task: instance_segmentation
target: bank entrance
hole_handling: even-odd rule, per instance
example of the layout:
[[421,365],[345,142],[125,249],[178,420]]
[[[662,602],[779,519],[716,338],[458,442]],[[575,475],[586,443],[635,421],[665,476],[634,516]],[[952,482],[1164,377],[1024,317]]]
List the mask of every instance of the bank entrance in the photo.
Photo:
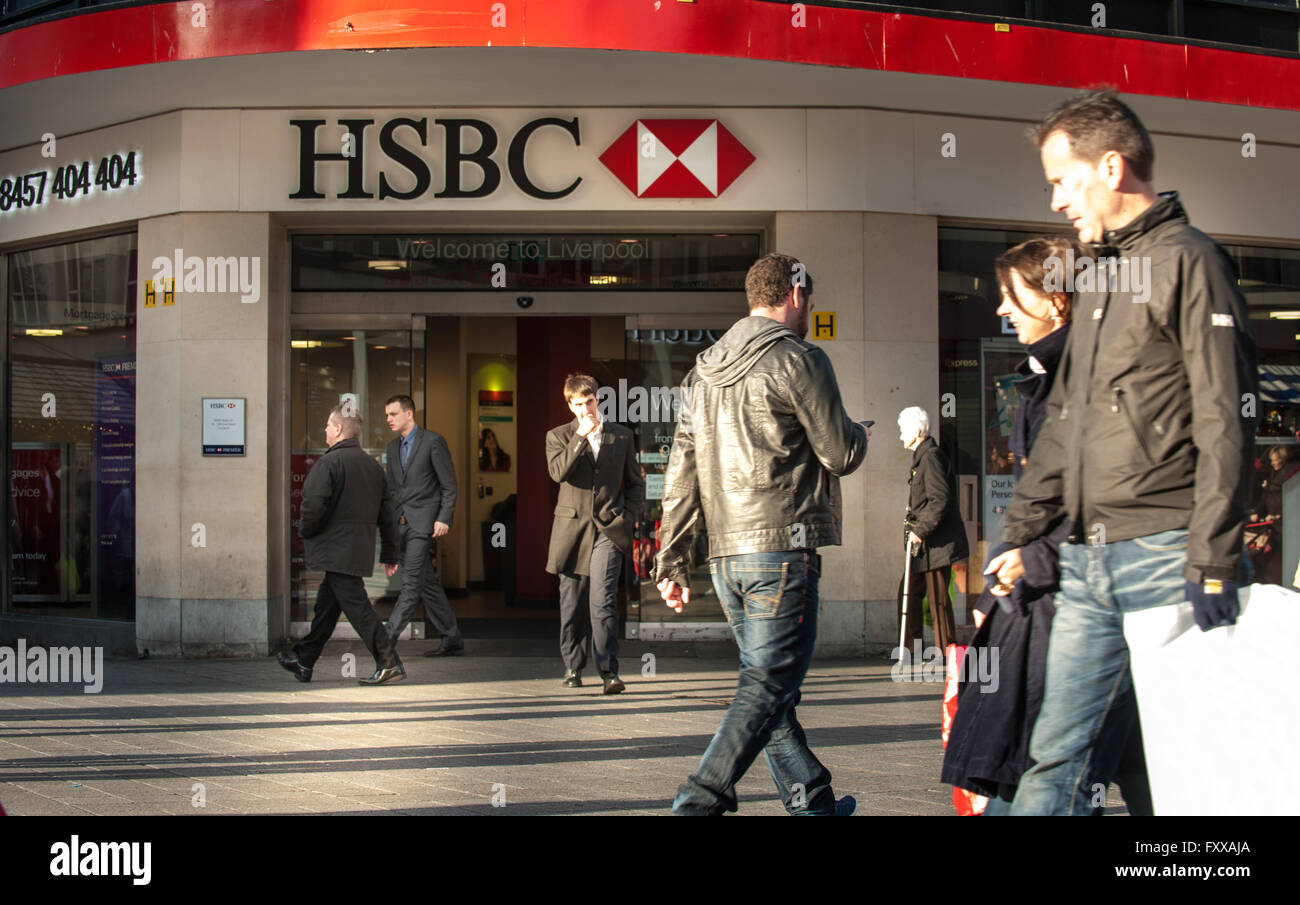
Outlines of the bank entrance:
[[[323,291],[319,274],[305,291],[296,284],[291,327],[291,511],[296,533],[290,540],[290,634],[305,632],[321,575],[305,569],[296,529],[302,481],[325,447],[323,429],[330,407],[351,399],[363,417],[362,447],[382,464],[393,437],[382,416],[386,400],[402,393],[415,399],[417,424],[445,436],[457,474],[458,498],[453,530],[435,548],[438,570],[467,638],[549,637],[558,617],[558,585],[544,569],[557,487],[547,474],[545,432],[572,419],[560,391],[567,373],[587,370],[599,384],[602,416],[633,429],[647,492],[645,512],[624,565],[620,607],[626,636],[646,638],[723,637],[726,622],[711,591],[706,564],[707,535],[700,531],[696,593],[689,611],[678,615],[662,604],[651,580],[666,465],[677,418],[677,388],[697,356],[745,312],[742,277],[758,253],[757,235],[722,244],[730,236],[670,237],[650,240],[647,257],[612,259],[625,272],[599,273],[593,261],[532,262],[536,282],[560,281],[551,270],[567,266],[569,284],[585,274],[587,288],[486,290]],[[677,253],[698,238],[690,257],[704,287],[654,288],[681,266],[652,251],[657,243]],[[401,572],[389,579],[379,567],[365,583],[371,599],[385,616],[400,592]],[[410,262],[395,239],[387,237],[386,262]],[[576,244],[553,236],[548,247],[572,251]],[[425,626],[418,621],[407,632],[421,638]],[[425,239],[445,253],[447,241]],[[622,292],[608,290],[628,278]]]

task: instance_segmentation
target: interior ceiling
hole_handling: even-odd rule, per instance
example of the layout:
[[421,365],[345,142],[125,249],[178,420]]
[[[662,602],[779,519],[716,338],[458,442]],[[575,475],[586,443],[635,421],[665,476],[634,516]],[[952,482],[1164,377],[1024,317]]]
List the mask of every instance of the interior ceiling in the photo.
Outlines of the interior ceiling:
[[[428,108],[513,106],[572,107],[734,107],[738,106],[859,107],[1035,121],[1069,90],[1057,87],[715,57],[621,51],[532,48],[423,48],[381,51],[319,51],[255,55],[155,64],[48,79],[0,91],[0,151],[33,144],[46,132],[67,135],[185,108]],[[1152,132],[1240,138],[1243,132],[1255,132],[1260,142],[1300,145],[1300,116],[1294,112],[1131,95],[1131,103]],[[707,103],[702,103],[701,86],[707,86]]]

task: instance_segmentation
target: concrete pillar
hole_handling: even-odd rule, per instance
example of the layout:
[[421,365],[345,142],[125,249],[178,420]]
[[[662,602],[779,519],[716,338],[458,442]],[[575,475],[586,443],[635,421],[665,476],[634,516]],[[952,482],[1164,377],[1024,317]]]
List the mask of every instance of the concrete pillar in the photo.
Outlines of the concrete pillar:
[[907,500],[907,473],[911,457],[898,442],[897,414],[908,405],[923,405],[938,425],[938,337],[937,221],[934,217],[875,213],[780,212],[775,215],[773,249],[800,258],[815,279],[814,312],[836,312],[836,339],[818,341],[826,350],[835,369],[846,411],[854,420],[876,420],[864,465],[841,483],[844,511],[843,544],[820,550],[823,557],[817,655],[836,656],[883,652],[897,643],[896,594],[902,566],[902,522]]
[[[284,453],[267,435],[271,413],[279,424],[287,415],[276,401],[276,412],[268,413],[272,385],[283,391],[283,375],[270,373],[283,350],[271,350],[271,336],[282,336],[283,292],[272,266],[281,259],[268,214],[190,213],[140,220],[137,319],[137,588],[136,627],[138,648],[162,656],[264,656],[282,631],[283,589],[271,573],[280,561],[269,548],[283,539],[271,536],[283,520],[268,504],[270,492],[285,485],[270,475]],[[205,396],[246,398],[246,455],[242,457],[203,457],[201,399]],[[185,273],[175,273],[175,304],[144,307],[146,282],[155,278],[155,258],[173,260],[180,249],[184,258],[203,258],[202,291],[185,291]],[[244,259],[245,273],[256,273],[255,300],[243,302],[239,288],[218,292],[209,257]]]

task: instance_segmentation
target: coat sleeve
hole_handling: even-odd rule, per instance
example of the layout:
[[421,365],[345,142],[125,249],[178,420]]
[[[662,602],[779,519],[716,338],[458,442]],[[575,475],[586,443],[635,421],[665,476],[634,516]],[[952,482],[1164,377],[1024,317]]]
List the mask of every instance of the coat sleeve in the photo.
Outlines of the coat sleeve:
[[682,383],[682,405],[665,476],[659,537],[660,548],[656,558],[655,583],[669,579],[684,588],[689,586],[690,557],[697,525],[703,519],[695,453],[693,422],[703,403],[700,391],[693,386],[693,371]]
[[547,434],[547,448],[548,472],[555,483],[563,483],[569,476],[588,442],[586,437],[579,436],[576,432],[566,445],[561,436],[561,431],[553,430]]
[[918,466],[917,479],[921,481],[925,500],[924,506],[918,511],[913,512],[913,524],[911,530],[923,540],[927,539],[939,525],[951,501],[952,494],[945,467],[945,457],[936,444],[922,459]]
[[1022,565],[1025,570],[1022,580],[1032,587],[1046,591],[1053,591],[1059,587],[1060,573],[1059,548],[1068,538],[1071,526],[1063,519],[1051,533],[1033,540],[1020,548]]
[[331,462],[322,456],[310,470],[303,485],[299,535],[303,539],[314,537],[322,531],[328,518],[334,507],[337,491],[336,486],[337,482]]
[[1244,525],[1248,506],[1258,399],[1258,380],[1255,345],[1249,333],[1248,314],[1231,261],[1218,246],[1184,255],[1182,265],[1185,290],[1179,314],[1179,334],[1191,397],[1191,432],[1197,450],[1194,503],[1189,529],[1189,543],[1184,578],[1199,584],[1206,578],[1234,581],[1240,580]]
[[824,351],[813,347],[796,356],[791,360],[789,376],[790,403],[807,436],[813,451],[821,463],[831,474],[842,477],[855,471],[864,460],[867,446],[866,430],[862,425],[851,420],[845,411],[832,367]]
[[453,463],[445,440],[441,435],[433,434],[430,452],[430,463],[436,474],[441,492],[441,502],[435,521],[442,522],[450,527],[452,525],[457,498],[457,483]]
[[1027,467],[1016,484],[1012,499],[1003,518],[1001,540],[1018,548],[1035,539],[1051,533],[1064,521],[1067,537],[1070,527],[1063,493],[1064,471],[1068,458],[1065,440],[1069,422],[1062,419],[1062,414],[1069,414],[1067,407],[1071,349],[1077,332],[1072,330],[1070,341],[1059,365],[1056,378],[1048,396],[1044,423],[1034,442]]

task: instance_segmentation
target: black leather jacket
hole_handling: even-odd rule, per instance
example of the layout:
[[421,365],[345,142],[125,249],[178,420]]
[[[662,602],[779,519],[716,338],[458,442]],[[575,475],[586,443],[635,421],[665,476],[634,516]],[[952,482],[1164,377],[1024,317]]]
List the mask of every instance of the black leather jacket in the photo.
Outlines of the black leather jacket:
[[1143,268],[1150,283],[1125,289],[1122,271],[1113,292],[1106,283],[1076,292],[1070,340],[1048,400],[1046,421],[1003,522],[1002,541],[1018,546],[1049,533],[1066,518],[1074,542],[1109,543],[1187,527],[1190,537],[1184,578],[1199,583],[1205,578],[1241,580],[1243,528],[1249,495],[1258,391],[1255,347],[1232,261],[1213,240],[1191,227],[1175,193],[1165,194],[1125,227],[1105,233],[1106,247],[1095,247],[1093,255],[1116,254]]
[[842,516],[838,477],[851,473],[864,461],[867,443],[865,429],[845,414],[833,369],[824,351],[766,316],[750,316],[737,322],[715,345],[698,355],[696,366],[682,382],[682,408],[666,472],[656,582],[667,578],[686,586],[693,537],[702,519],[708,534],[710,558],[748,553],[792,551],[840,544]]

